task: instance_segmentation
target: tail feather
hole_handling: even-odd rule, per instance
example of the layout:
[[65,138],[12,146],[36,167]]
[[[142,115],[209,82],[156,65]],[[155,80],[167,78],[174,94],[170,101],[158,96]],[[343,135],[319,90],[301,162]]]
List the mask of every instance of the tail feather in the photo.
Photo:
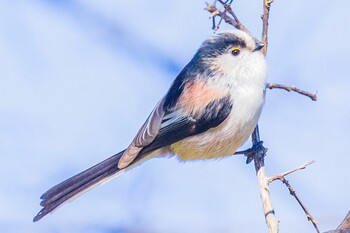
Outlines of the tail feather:
[[34,222],[38,221],[46,215],[61,205],[77,196],[78,195],[103,182],[110,178],[118,172],[121,171],[118,167],[118,162],[120,158],[124,151],[123,151],[115,155],[86,170],[64,181],[53,187],[43,194],[41,197],[42,200],[40,204],[43,207],[37,215],[33,219]]

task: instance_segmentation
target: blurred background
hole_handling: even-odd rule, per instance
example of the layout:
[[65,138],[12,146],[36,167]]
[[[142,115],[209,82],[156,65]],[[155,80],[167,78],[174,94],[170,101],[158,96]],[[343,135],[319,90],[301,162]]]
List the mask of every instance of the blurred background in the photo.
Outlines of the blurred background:
[[[172,81],[191,58],[202,41],[212,33],[212,23],[203,0],[187,1],[183,0],[173,1],[157,0],[149,1],[31,0],[1,0],[0,13],[0,230],[7,233],[22,232],[34,233],[51,232],[117,233],[134,232],[156,233],[201,232],[267,232],[265,224],[253,164],[245,165],[245,158],[237,156],[212,161],[180,162],[176,159],[153,159],[118,178],[89,192],[36,223],[31,220],[39,210],[39,197],[48,188],[123,149],[127,146],[158,100],[164,95]],[[316,160],[315,164],[288,177],[306,206],[319,223],[319,228],[324,231],[336,228],[349,210],[350,186],[349,172],[350,156],[348,151],[350,110],[349,101],[350,32],[348,12],[350,4],[346,1],[295,1],[274,1],[271,12],[268,56],[269,82],[293,85],[318,94],[319,99],[316,103],[303,96],[279,90],[268,90],[265,107],[259,123],[262,140],[269,149],[266,161],[268,174],[273,175],[294,167],[309,160]],[[276,182],[270,186],[273,204],[280,223],[281,232],[314,232],[312,225],[283,184]],[[244,24],[259,38],[261,29],[261,1],[235,1],[233,8]],[[241,148],[250,147],[250,141]]]

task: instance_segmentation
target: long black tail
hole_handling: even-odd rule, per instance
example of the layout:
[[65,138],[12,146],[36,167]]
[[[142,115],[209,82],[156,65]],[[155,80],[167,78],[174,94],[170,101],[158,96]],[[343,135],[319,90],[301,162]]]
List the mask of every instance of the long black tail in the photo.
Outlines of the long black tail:
[[37,215],[33,219],[34,222],[38,221],[46,215],[51,212],[59,206],[83,192],[88,190],[98,184],[101,183],[115,174],[119,171],[121,171],[117,166],[119,160],[124,151],[123,151],[109,158],[86,170],[64,181],[53,187],[43,194],[41,197],[42,200],[40,204],[43,207]]

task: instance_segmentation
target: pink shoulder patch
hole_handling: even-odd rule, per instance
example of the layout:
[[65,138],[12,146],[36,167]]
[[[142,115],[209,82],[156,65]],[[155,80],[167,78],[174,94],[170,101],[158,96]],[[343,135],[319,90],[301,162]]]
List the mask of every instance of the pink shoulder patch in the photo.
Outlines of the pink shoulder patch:
[[208,83],[204,81],[197,80],[193,82],[187,83],[184,89],[182,94],[179,98],[178,103],[186,112],[196,113],[207,106],[210,102],[214,100],[219,99],[227,95],[228,89],[224,89],[208,85]]

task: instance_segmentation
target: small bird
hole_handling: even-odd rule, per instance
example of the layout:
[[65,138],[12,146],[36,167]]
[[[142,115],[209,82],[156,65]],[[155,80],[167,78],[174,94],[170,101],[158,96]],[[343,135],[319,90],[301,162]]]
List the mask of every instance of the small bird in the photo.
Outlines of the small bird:
[[261,50],[264,45],[256,42],[253,38],[243,31],[231,29],[211,36],[203,42],[192,59],[179,74],[171,85],[167,93],[157,104],[129,146],[124,150],[51,188],[41,196],[41,211],[33,218],[34,223],[55,209],[83,192],[116,176],[153,157],[161,155],[174,154],[181,160],[209,159],[231,155],[248,139],[256,126],[264,104],[266,75],[267,71],[265,58]]

